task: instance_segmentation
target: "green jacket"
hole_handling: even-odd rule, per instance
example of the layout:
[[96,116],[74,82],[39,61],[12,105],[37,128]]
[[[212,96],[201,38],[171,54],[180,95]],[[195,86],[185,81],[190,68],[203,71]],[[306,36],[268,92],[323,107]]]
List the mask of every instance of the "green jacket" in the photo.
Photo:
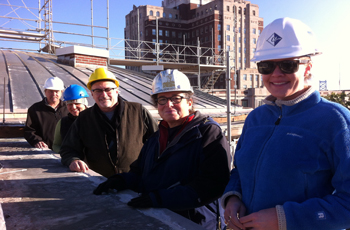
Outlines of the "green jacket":
[[137,103],[124,101],[119,97],[119,103],[115,110],[111,122],[107,117],[99,108],[96,104],[92,107],[81,112],[76,120],[72,125],[63,142],[59,152],[62,158],[62,164],[69,166],[72,161],[77,159],[84,160],[92,170],[106,177],[109,177],[117,173],[128,172],[130,169],[130,164],[136,160],[142,147],[145,142],[157,129],[157,125],[151,115],[141,104]]

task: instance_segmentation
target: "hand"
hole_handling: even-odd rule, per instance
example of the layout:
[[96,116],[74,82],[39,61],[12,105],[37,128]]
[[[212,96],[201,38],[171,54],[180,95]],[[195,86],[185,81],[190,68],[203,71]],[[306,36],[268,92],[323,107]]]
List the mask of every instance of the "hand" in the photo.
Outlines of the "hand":
[[85,162],[81,160],[75,160],[73,161],[72,161],[70,165],[69,166],[69,167],[71,171],[80,172],[84,172],[84,173],[89,170],[89,168]]
[[270,208],[268,209],[264,209],[259,211],[240,218],[240,222],[242,223],[245,228],[256,230],[262,230],[266,229],[273,230],[277,230],[279,229],[278,224],[278,220],[277,215],[276,208]]
[[153,204],[151,199],[149,195],[148,194],[146,195],[142,195],[138,197],[131,199],[127,204],[135,208],[146,208],[153,207]]
[[244,216],[246,212],[246,210],[245,206],[241,200],[236,196],[230,196],[228,201],[226,207],[224,214],[225,222],[228,228],[230,228],[236,230],[245,229],[245,226],[240,222],[240,218]]
[[45,149],[45,148],[48,149],[48,148],[47,144],[42,141],[38,142],[37,145],[36,143],[34,147],[36,148]]
[[127,188],[126,183],[122,177],[120,175],[116,174],[117,175],[112,176],[98,186],[93,192],[96,195],[100,195],[103,193],[108,193],[109,189],[123,190]]

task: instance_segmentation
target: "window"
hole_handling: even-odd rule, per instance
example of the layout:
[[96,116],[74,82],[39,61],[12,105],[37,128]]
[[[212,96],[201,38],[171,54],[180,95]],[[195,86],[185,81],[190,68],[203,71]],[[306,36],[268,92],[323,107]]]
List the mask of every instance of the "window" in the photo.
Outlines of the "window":
[[149,15],[152,16],[153,16],[153,12],[154,11],[150,10]]
[[182,38],[182,32],[178,32],[178,38]]
[[152,35],[156,35],[156,29],[152,29]]
[[172,14],[170,12],[169,14],[169,18],[171,19],[172,18]]
[[156,13],[157,18],[158,17],[160,17],[160,12],[158,10]]
[[218,50],[220,53],[221,49],[221,45],[218,45]]
[[166,14],[167,13],[163,12],[163,18],[166,18]]
[[221,24],[218,24],[218,29],[220,32],[221,28]]
[[240,26],[238,30],[239,32],[240,34],[241,32],[241,28]]
[[208,26],[205,26],[205,33],[208,33]]
[[244,28],[244,35],[246,32],[246,28]]
[[155,45],[156,39],[152,39],[152,40],[153,43],[151,44]]
[[256,52],[256,48],[255,48],[252,49],[254,54]]
[[160,38],[159,43],[163,43],[163,39],[162,41]]
[[169,31],[166,30],[165,32],[165,36],[168,37],[169,37]]
[[203,28],[200,28],[200,34],[202,35],[204,32]]
[[244,49],[244,53],[246,53],[246,46]]
[[230,41],[230,35],[227,35],[227,41]]
[[261,34],[261,30],[258,30],[258,34],[260,35]]
[[146,32],[146,36],[148,36],[148,30],[144,31]]
[[192,31],[192,37],[195,37],[195,31]]
[[253,28],[252,31],[253,34],[256,34],[256,28]]
[[256,75],[255,78],[256,83],[259,79],[259,75]]
[[253,38],[253,44],[256,44],[256,38]]
[[227,31],[230,31],[230,25],[227,25]]
[[246,15],[246,8],[244,8],[244,15]]
[[140,33],[141,38],[143,34],[141,30]]
[[255,11],[253,11],[253,16],[255,16]]
[[178,15],[176,13],[175,15],[175,19],[178,19]]
[[230,47],[231,46],[227,45],[227,51],[230,51]]
[[[247,85],[243,85],[243,88],[246,89],[247,89]],[[244,104],[244,101],[242,101],[242,104]],[[247,106],[248,105],[244,106],[247,107]]]
[[253,81],[253,74],[250,74],[250,81]]
[[199,30],[197,28],[196,33],[197,38],[199,35]]
[[159,36],[163,36],[163,30],[159,30]]
[[246,43],[246,38],[244,38],[244,43]]
[[227,7],[227,11],[230,11],[230,7],[228,5]]
[[239,49],[239,53],[243,52],[242,51],[240,46]]
[[174,31],[172,31],[172,37],[175,38],[176,36],[176,32]]
[[244,74],[243,76],[243,80],[245,80],[246,82],[247,78],[247,74]]
[[218,41],[221,41],[221,35],[218,35]]

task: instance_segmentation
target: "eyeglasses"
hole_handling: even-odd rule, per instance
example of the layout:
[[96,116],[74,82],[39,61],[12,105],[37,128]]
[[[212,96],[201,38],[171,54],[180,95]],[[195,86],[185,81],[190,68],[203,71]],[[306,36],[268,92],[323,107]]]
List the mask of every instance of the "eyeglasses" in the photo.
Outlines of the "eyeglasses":
[[271,61],[264,61],[257,63],[258,68],[258,72],[265,75],[273,73],[277,65],[280,68],[281,72],[287,74],[291,74],[297,72],[299,68],[299,64],[306,64],[310,61],[306,59],[301,60],[297,59],[299,60],[286,60],[277,62]]
[[179,104],[182,100],[182,99],[186,98],[184,99],[188,99],[188,98],[181,96],[176,95],[178,96],[173,96],[168,98],[166,97],[160,97],[156,99],[156,102],[160,105],[165,105],[168,101],[169,100],[174,104]]
[[104,89],[92,89],[91,91],[97,94],[102,94],[103,92],[107,92],[105,93],[109,94],[114,90],[117,88],[106,88]]

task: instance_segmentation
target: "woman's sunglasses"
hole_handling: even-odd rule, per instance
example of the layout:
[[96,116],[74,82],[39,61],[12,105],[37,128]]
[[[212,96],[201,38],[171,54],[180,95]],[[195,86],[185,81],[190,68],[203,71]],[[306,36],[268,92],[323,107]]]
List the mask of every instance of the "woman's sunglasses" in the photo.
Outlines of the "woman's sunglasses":
[[258,68],[258,72],[265,75],[273,73],[274,69],[275,71],[276,66],[278,66],[282,73],[289,74],[291,74],[297,72],[299,68],[299,64],[306,64],[310,61],[306,59],[304,59],[300,60],[300,59],[296,60],[286,60],[277,62],[271,61],[264,61],[257,63]]

